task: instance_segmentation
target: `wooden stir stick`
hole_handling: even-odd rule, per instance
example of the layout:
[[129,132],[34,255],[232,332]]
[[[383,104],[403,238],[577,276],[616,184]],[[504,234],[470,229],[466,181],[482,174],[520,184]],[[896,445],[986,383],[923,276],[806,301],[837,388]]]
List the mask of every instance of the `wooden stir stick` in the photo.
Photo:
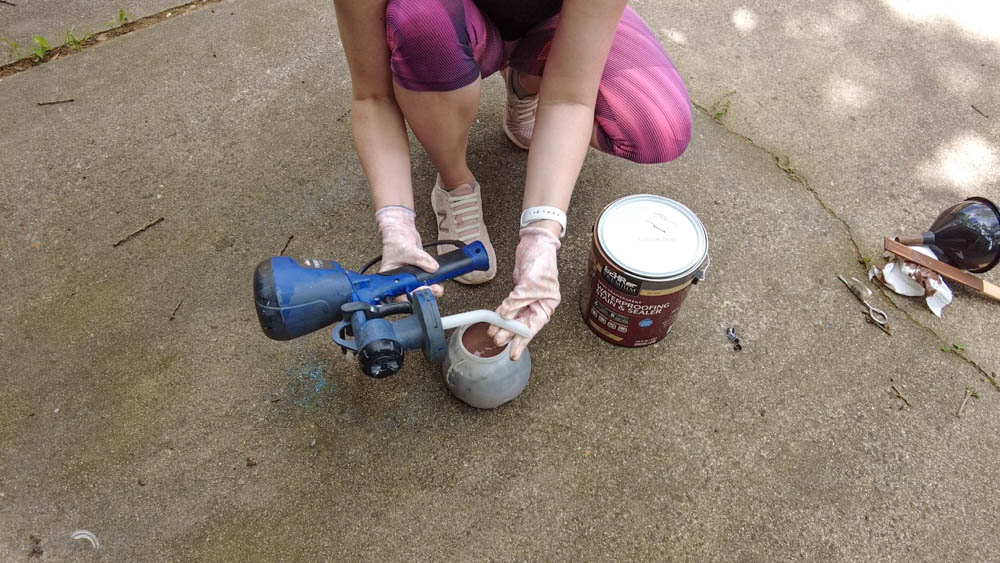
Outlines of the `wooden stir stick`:
[[929,269],[943,276],[995,299],[1000,301],[1000,286],[987,282],[969,273],[918,252],[903,244],[890,238],[885,238],[884,243],[885,250]]

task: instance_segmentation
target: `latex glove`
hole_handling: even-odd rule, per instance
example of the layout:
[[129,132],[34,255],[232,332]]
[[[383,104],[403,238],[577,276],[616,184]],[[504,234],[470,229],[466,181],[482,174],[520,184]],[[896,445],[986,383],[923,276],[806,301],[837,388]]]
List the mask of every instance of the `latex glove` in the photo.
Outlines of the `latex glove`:
[[[415,226],[416,213],[411,209],[400,206],[387,206],[378,210],[375,216],[382,240],[382,257],[379,273],[388,270],[408,265],[416,266],[428,272],[434,272],[438,270],[438,262],[427,252],[423,249],[420,235]],[[441,297],[443,293],[443,287],[437,284],[430,286],[435,297]],[[405,296],[400,296],[396,301],[405,300]]]
[[[532,338],[548,322],[561,300],[559,288],[557,261],[557,252],[561,245],[559,238],[549,230],[538,227],[526,227],[520,230],[520,241],[516,250],[515,267],[513,275],[515,286],[509,295],[496,310],[504,319],[521,321],[532,331]],[[495,326],[491,326],[488,332],[497,346],[504,346],[509,342],[513,342],[511,346],[511,360],[517,360],[532,339],[519,336]]]

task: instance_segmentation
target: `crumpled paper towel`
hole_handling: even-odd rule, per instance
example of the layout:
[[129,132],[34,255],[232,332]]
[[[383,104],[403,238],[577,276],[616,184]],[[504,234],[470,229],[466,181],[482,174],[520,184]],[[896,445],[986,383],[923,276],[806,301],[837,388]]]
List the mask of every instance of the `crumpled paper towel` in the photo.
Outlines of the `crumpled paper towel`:
[[[877,278],[881,283],[900,295],[909,296],[926,296],[926,302],[931,311],[940,318],[943,308],[953,301],[953,292],[939,275],[931,270],[895,255],[881,270],[876,266],[872,266],[869,272],[869,279]],[[936,254],[929,248],[925,246],[914,246],[913,249],[937,260]]]

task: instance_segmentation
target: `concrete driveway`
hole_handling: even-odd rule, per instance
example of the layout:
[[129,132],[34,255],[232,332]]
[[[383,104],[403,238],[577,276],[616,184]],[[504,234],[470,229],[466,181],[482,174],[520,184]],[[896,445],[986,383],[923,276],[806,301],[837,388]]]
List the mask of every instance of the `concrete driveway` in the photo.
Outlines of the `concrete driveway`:
[[[989,560],[999,551],[1000,484],[998,304],[962,289],[939,320],[918,299],[878,295],[894,329],[890,337],[863,322],[859,305],[835,276],[864,276],[864,261],[882,263],[881,238],[926,228],[941,209],[974,194],[1000,201],[1000,16],[991,2],[731,2],[632,2],[664,42],[688,83],[696,108],[694,140],[684,157],[666,166],[643,167],[593,153],[580,178],[560,259],[563,306],[532,345],[533,378],[522,397],[496,411],[474,411],[449,395],[436,368],[412,353],[400,376],[372,381],[341,360],[326,331],[283,344],[265,339],[253,314],[250,279],[256,263],[274,254],[331,258],[355,268],[380,251],[367,186],[350,139],[349,81],[330,2],[226,0],[180,9],[150,1],[123,7],[136,17],[160,15],[157,23],[0,79],[0,274],[5,292],[0,320],[0,559],[104,561],[219,560]],[[600,342],[580,321],[576,303],[589,249],[590,225],[602,207],[622,195],[641,192],[665,195],[691,206],[709,228],[713,265],[706,283],[693,290],[669,339],[648,349],[623,350]],[[480,288],[449,285],[440,306],[447,313],[497,306],[510,289],[525,155],[508,143],[499,127],[503,84],[490,78],[470,146],[500,261],[498,279]],[[0,2],[0,35],[26,37],[67,26],[107,25],[118,4]],[[414,185],[429,190],[435,173],[422,149],[414,143]],[[428,198],[418,194],[419,227],[429,237],[434,226]],[[743,337],[744,350],[733,352],[724,334],[732,326]],[[95,533],[101,548],[70,536],[81,528]]]

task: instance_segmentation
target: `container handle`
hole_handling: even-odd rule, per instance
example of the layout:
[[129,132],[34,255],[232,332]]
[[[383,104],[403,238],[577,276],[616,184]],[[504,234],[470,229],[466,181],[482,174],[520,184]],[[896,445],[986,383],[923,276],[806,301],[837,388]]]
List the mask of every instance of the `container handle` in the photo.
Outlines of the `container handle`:
[[695,276],[692,283],[695,284],[705,281],[708,270],[711,264],[711,260],[710,255],[706,255],[705,260],[700,268],[695,272]]
[[531,331],[525,324],[518,321],[510,320],[505,319],[494,311],[486,310],[474,310],[458,314],[447,316],[442,318],[442,326],[444,330],[448,330],[462,326],[470,325],[482,322],[497,326],[520,336],[530,339],[533,335]]

